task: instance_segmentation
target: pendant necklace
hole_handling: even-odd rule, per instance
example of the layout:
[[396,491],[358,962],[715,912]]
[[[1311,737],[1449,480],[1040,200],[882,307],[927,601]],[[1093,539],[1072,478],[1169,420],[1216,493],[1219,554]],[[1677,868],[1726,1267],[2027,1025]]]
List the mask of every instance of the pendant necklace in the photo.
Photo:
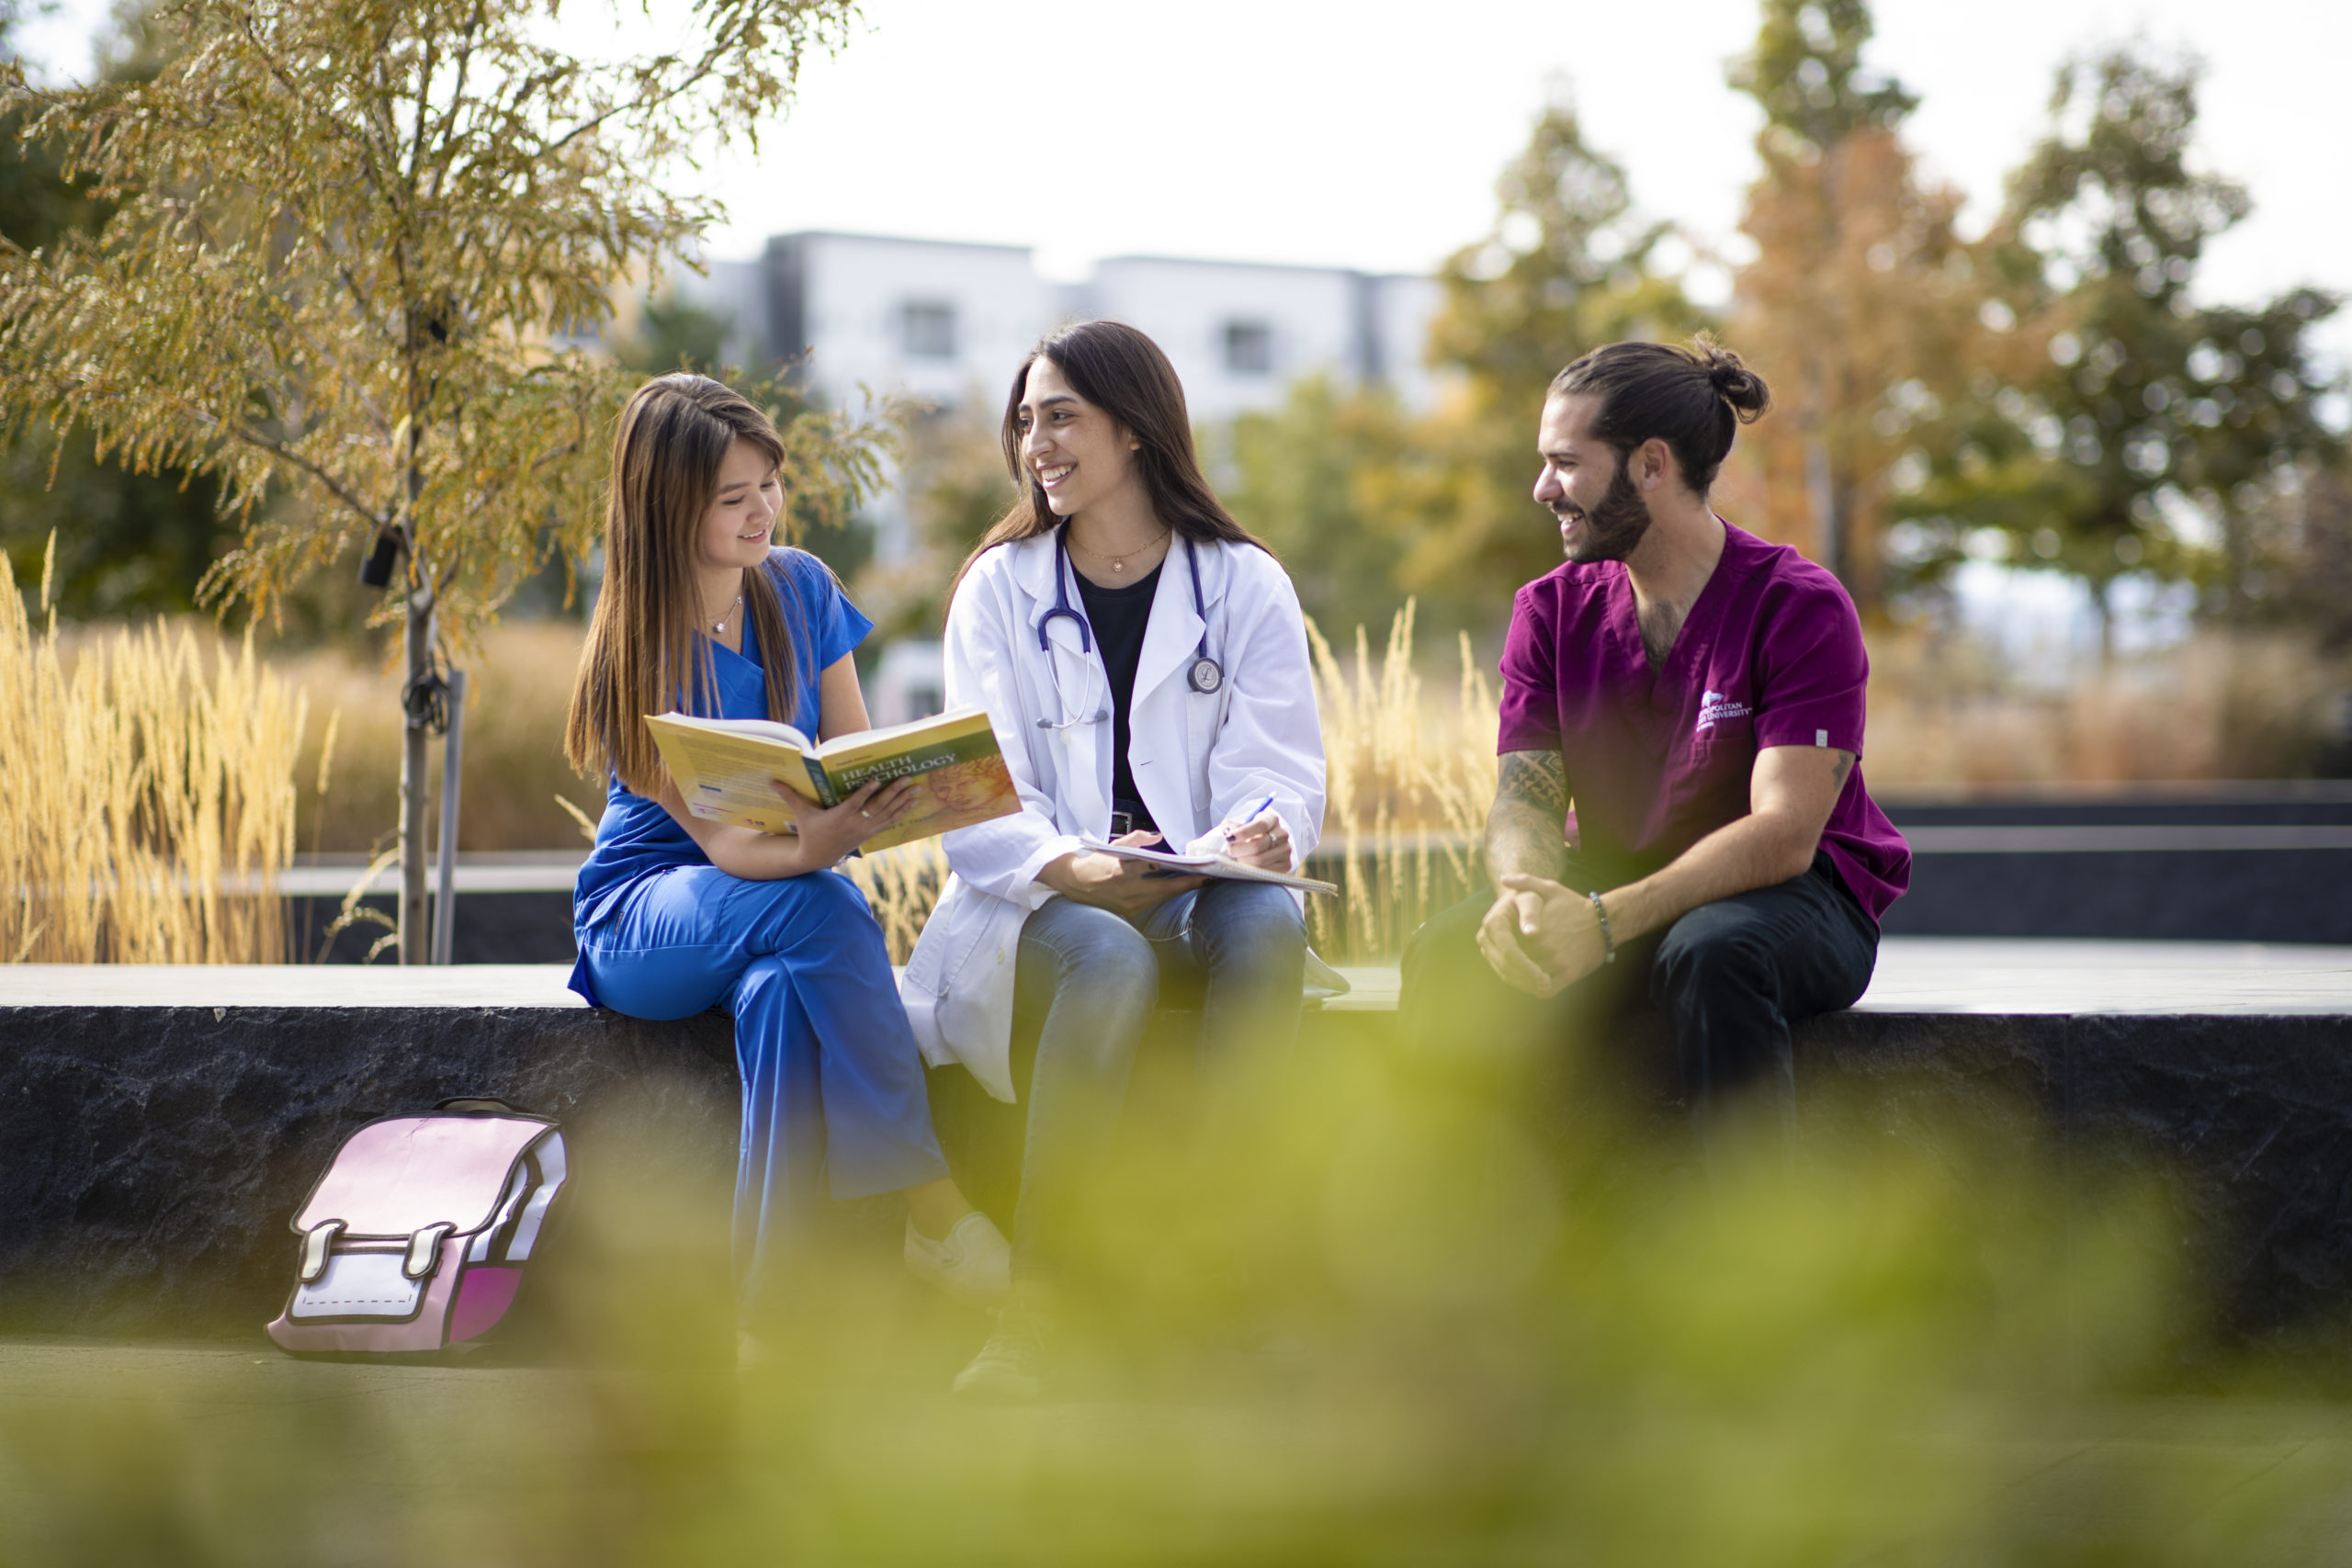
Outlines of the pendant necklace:
[[742,596],[739,593],[733,602],[717,621],[712,624],[712,633],[714,637],[722,636],[728,623],[731,618],[735,611],[742,603]]
[[1101,558],[1108,562],[1114,574],[1124,574],[1127,559],[1160,543],[1167,536],[1168,530],[1163,529],[1163,535],[1145,546],[1130,551],[1120,557],[1113,557],[1105,553],[1090,549],[1089,553],[1096,554]]

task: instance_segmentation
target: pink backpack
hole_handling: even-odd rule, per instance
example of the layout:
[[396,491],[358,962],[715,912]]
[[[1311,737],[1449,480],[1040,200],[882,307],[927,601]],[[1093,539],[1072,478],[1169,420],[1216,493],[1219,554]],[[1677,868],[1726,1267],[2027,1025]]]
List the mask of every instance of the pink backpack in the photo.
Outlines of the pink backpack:
[[299,1277],[286,1309],[266,1329],[279,1347],[293,1352],[433,1352],[481,1335],[505,1316],[567,1175],[563,1140],[554,1122],[492,1100],[453,1100],[426,1114],[390,1117],[363,1126],[349,1136],[291,1222],[300,1242]]

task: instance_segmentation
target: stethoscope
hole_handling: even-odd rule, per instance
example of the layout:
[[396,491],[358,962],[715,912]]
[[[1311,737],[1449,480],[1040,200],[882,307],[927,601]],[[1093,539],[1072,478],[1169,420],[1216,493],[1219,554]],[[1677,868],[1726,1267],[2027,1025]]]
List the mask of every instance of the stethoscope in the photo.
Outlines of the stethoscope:
[[[1091,627],[1084,616],[1070,602],[1068,579],[1071,570],[1066,552],[1066,523],[1055,528],[1056,601],[1036,624],[1040,650],[1045,653],[1055,691],[1057,713],[1068,712],[1057,662],[1053,660],[1049,631],[1054,621],[1066,616],[1076,624],[1081,654],[1091,655]],[[1183,540],[1196,614],[1204,626],[1186,681],[1196,694],[1212,694],[1221,688],[1225,677],[1221,665],[1207,653],[1204,599],[1194,543],[1188,536]],[[1095,712],[1056,720],[1041,718],[1035,722],[1040,729],[1067,730],[1078,725],[1099,722],[1111,715],[1100,707]],[[1090,692],[1095,662],[1089,659]]]

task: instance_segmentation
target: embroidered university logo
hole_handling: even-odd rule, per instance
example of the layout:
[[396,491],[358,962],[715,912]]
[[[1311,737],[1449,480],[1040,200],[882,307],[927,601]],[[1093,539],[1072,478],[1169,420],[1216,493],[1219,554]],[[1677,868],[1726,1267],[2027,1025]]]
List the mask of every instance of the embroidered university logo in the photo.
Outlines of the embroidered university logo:
[[1702,710],[1695,728],[1702,731],[1711,728],[1719,721],[1751,716],[1754,710],[1747,705],[1729,700],[1723,693],[1705,689],[1702,693]]

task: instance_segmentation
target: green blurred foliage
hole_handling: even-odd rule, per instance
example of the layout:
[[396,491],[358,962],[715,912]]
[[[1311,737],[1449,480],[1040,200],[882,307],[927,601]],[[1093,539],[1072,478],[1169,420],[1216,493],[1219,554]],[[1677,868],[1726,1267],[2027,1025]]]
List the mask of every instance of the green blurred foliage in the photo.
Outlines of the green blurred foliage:
[[944,1391],[987,1324],[912,1287],[897,1264],[895,1207],[840,1205],[812,1224],[788,1305],[764,1330],[775,1361],[739,1378],[722,1364],[724,1187],[619,1178],[571,1219],[565,1351],[541,1368],[294,1366],[268,1352],[93,1354],[104,1382],[18,1357],[0,1415],[0,1554],[12,1563],[1575,1563],[1585,1564],[2290,1564],[2342,1536],[2352,1418],[2339,1406],[2206,1393],[2183,1396],[2174,1358],[2194,1324],[2163,1189],[2082,1149],[2052,1149],[2028,1113],[1874,1072],[1863,1101],[1811,1101],[1793,1145],[1754,1125],[1723,1124],[1704,1161],[1678,1125],[1534,1064],[1478,1056],[1309,1049],[1306,1065],[1237,1084],[1148,1066],[1113,1166],[1093,1188],[1055,1396],[1033,1410],[959,1407]]

